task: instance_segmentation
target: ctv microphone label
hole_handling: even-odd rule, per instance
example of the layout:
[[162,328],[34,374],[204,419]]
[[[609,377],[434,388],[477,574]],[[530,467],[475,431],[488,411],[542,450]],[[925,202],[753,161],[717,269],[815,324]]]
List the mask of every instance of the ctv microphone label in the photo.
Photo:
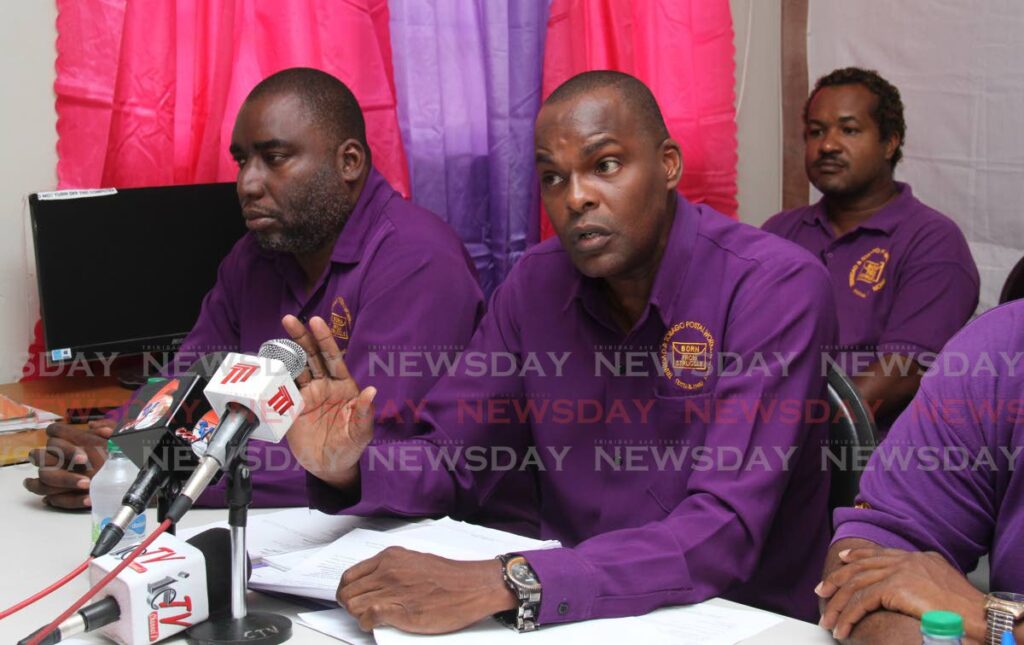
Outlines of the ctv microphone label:
[[238,383],[244,383],[254,374],[259,370],[259,365],[255,364],[245,363],[240,362],[231,367],[227,374],[221,382],[221,384]]
[[276,412],[282,416],[294,405],[294,402],[284,386],[281,386],[272,398],[268,401],[268,405]]

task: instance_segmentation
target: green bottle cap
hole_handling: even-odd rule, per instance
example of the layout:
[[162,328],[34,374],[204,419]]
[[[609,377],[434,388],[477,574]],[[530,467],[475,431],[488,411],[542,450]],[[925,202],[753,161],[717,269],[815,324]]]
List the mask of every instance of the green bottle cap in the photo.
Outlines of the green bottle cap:
[[107,443],[108,453],[123,453],[119,446],[112,440],[108,439]]
[[958,637],[963,636],[964,632],[963,621],[960,615],[953,612],[945,611],[930,611],[923,614],[921,624],[921,632],[926,635],[931,636],[939,636]]
[[163,377],[149,377],[147,380],[147,384],[161,383],[162,382],[166,381],[167,379]]

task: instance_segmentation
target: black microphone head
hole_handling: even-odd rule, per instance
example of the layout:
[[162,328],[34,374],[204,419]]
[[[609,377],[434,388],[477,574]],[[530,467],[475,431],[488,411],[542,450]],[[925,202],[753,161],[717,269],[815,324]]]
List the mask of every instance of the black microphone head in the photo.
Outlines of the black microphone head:
[[148,384],[139,390],[124,419],[112,438],[129,458],[141,469],[154,462],[164,470],[172,470],[180,476],[191,472],[199,461],[191,445],[214,429],[217,423],[203,392],[207,384],[224,360],[226,352],[216,352],[199,356],[183,375],[160,382]]
[[283,362],[292,379],[296,379],[306,366],[307,360],[307,354],[298,343],[288,339],[276,339],[265,342],[261,345],[258,356],[262,358],[276,359]]
[[[197,548],[203,553],[206,573],[208,601],[211,614],[230,608],[231,598],[231,545],[230,530],[223,528],[213,528],[202,532],[188,539],[188,543]],[[247,554],[246,559],[246,581],[251,575],[251,561]]]

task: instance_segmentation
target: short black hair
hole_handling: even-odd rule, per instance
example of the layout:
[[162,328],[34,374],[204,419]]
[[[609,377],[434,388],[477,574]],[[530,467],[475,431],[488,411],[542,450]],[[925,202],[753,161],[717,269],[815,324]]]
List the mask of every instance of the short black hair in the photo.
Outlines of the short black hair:
[[659,143],[670,137],[660,109],[652,92],[643,82],[631,75],[622,72],[610,70],[595,70],[581,73],[570,78],[557,87],[543,103],[547,105],[575,98],[591,91],[609,88],[614,89],[633,114],[643,129]]
[[362,145],[370,161],[370,150],[367,143],[365,121],[362,111],[353,93],[341,80],[323,71],[311,68],[296,67],[283,70],[269,76],[256,85],[246,98],[246,103],[262,97],[286,94],[297,96],[310,111],[318,127],[329,137],[332,144],[336,146],[349,139],[354,139]]
[[872,116],[879,128],[881,141],[886,141],[894,134],[898,135],[899,142],[890,161],[893,169],[902,158],[902,147],[906,140],[906,126],[904,116],[904,107],[898,89],[875,71],[854,67],[837,69],[818,79],[804,107],[803,120],[806,126],[810,104],[817,92],[826,87],[855,84],[863,85],[878,98]]

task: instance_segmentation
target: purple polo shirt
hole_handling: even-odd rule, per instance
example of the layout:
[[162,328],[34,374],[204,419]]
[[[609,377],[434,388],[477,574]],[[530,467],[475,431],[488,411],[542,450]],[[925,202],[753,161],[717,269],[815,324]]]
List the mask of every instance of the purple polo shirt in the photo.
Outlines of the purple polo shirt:
[[866,507],[835,510],[837,529],[834,539],[862,538],[886,547],[915,551],[936,551],[963,572],[972,571],[981,555],[990,555],[991,589],[1020,592],[1024,586],[1024,440],[1024,301],[1015,301],[986,312],[960,332],[947,345],[925,377],[911,406],[898,418],[889,435],[869,461],[860,484],[859,502]]
[[[419,403],[436,379],[427,374],[407,377],[397,370],[368,377],[372,358],[381,353],[406,350],[447,352],[466,346],[483,311],[483,297],[465,248],[448,225],[432,213],[401,198],[377,171],[372,168],[353,212],[337,240],[327,269],[310,292],[306,290],[304,273],[291,254],[261,250],[252,234],[245,234],[220,265],[216,285],[205,297],[197,322],[183,343],[178,355],[223,351],[257,352],[264,341],[285,336],[280,319],[290,313],[305,321],[316,315],[328,322],[340,347],[346,351],[346,365],[359,383],[371,383],[377,387],[377,424],[384,436],[405,436],[415,430],[414,422]],[[284,443],[277,445],[254,441],[249,444],[248,453],[253,468],[253,506],[273,507],[307,505],[305,474]],[[203,494],[200,504],[224,507],[224,482]]]
[[909,184],[897,182],[899,194],[877,213],[853,230],[836,239],[822,199],[813,205],[782,212],[769,219],[762,227],[807,249],[826,265],[831,276],[838,310],[840,350],[837,357],[847,373],[854,376],[875,360],[869,356],[885,353],[905,354],[918,357],[925,366],[942,348],[948,339],[967,322],[977,306],[979,294],[978,272],[963,234],[952,220],[916,199]]
[[647,306],[633,329],[626,334],[613,322],[599,282],[581,276],[555,238],[529,250],[497,291],[458,368],[430,391],[424,417],[431,433],[406,442],[375,441],[361,457],[361,489],[350,498],[310,477],[311,502],[327,512],[466,515],[493,502],[508,473],[524,468],[535,475],[540,494],[541,536],[560,540],[565,548],[525,553],[544,586],[539,622],[554,623],[643,613],[664,605],[694,603],[718,595],[808,619],[816,616],[814,588],[828,539],[827,502],[828,480],[818,461],[825,428],[801,422],[803,401],[823,398],[819,348],[835,342],[834,308],[827,275],[818,262],[800,248],[680,198],[670,238]]

